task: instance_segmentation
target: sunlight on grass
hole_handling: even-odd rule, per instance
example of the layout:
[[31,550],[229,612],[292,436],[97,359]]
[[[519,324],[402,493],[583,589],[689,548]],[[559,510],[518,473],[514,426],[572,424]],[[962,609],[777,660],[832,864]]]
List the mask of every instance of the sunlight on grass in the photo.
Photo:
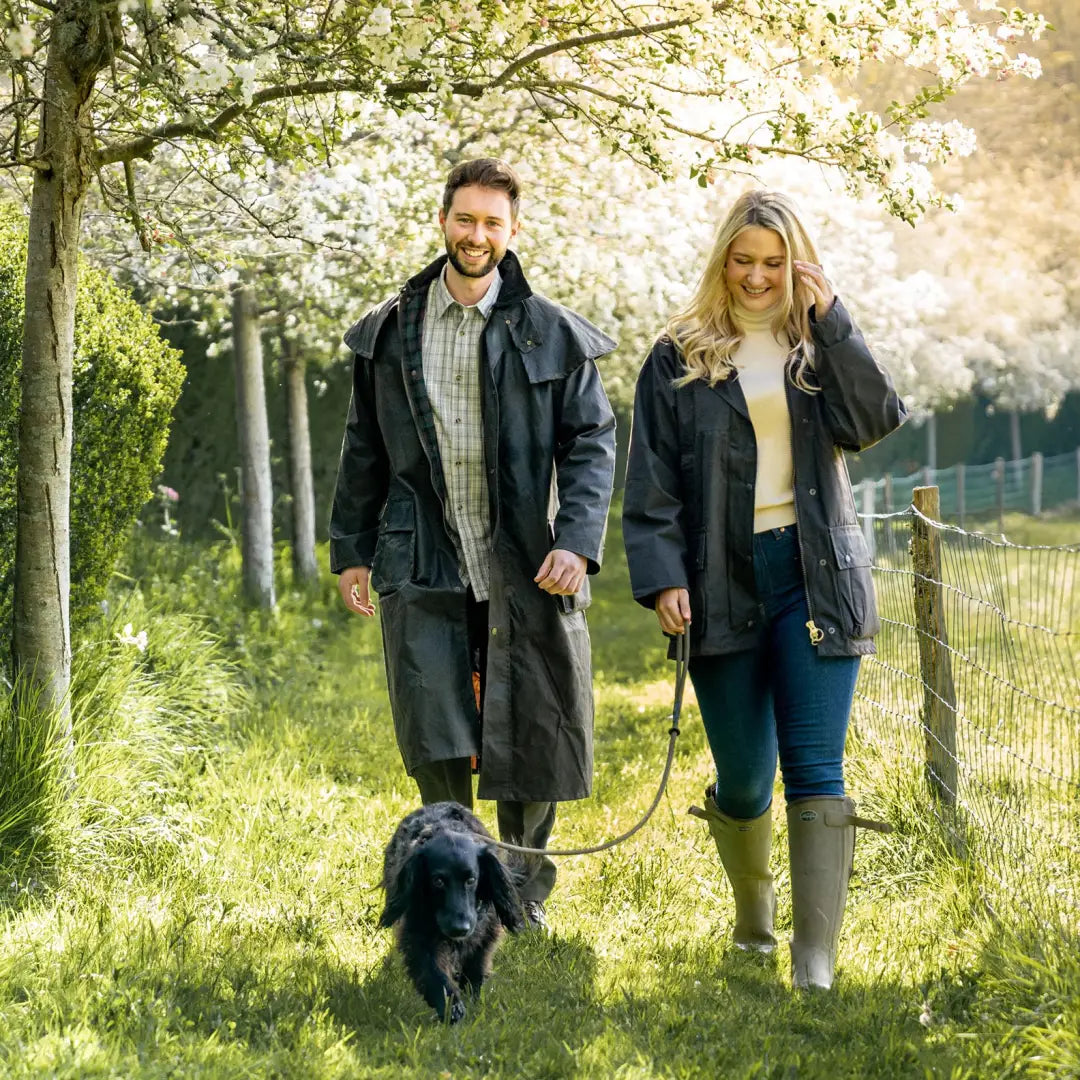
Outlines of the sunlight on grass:
[[[418,802],[394,747],[377,625],[347,616],[329,579],[311,593],[285,589],[275,615],[245,614],[237,599],[235,555],[227,548],[183,549],[135,551],[132,583],[117,582],[110,619],[80,655],[78,788],[54,858],[41,867],[6,845],[0,871],[0,1067],[6,1077],[522,1078],[916,1077],[1059,1076],[1079,1069],[1080,964],[1066,942],[1039,941],[1018,923],[997,922],[982,901],[978,873],[952,856],[924,810],[918,770],[888,769],[853,737],[847,774],[863,811],[894,823],[893,835],[860,834],[834,994],[797,996],[788,987],[785,941],[790,925],[783,813],[777,815],[773,863],[780,899],[777,955],[764,961],[730,950],[731,898],[706,829],[686,813],[710,775],[697,709],[689,696],[670,787],[653,819],[632,842],[596,857],[564,859],[550,909],[552,936],[520,935],[503,943],[486,996],[455,1030],[440,1026],[410,986],[386,932],[377,929],[382,848],[398,820]],[[591,618],[597,669],[597,771],[594,797],[561,807],[554,840],[559,846],[598,842],[636,822],[655,792],[666,749],[672,670],[651,616],[630,604],[615,534]],[[148,630],[145,653],[116,635],[128,623]],[[480,815],[494,827],[493,806],[481,803]],[[42,882],[33,892],[21,887],[30,874]]]

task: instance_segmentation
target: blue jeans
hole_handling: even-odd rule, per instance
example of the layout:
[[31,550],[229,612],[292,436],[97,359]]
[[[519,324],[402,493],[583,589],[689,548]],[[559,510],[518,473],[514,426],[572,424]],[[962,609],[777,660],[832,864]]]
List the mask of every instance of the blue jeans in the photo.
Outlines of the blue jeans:
[[843,752],[859,662],[859,657],[821,657],[811,643],[806,625],[809,615],[795,526],[755,533],[753,555],[755,582],[767,625],[757,648],[719,656],[701,656],[690,659],[689,671],[717,772],[715,799],[720,810],[734,818],[753,819],[765,812],[771,802],[778,752],[786,799],[844,795]]

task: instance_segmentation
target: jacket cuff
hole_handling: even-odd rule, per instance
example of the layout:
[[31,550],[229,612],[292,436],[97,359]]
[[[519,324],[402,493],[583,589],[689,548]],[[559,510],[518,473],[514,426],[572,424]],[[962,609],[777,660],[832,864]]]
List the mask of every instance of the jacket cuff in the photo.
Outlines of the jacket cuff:
[[811,332],[816,344],[826,348],[843,341],[851,336],[853,328],[853,321],[850,314],[838,296],[836,296],[827,314],[820,320],[816,319],[816,305],[810,309],[810,318]]
[[556,534],[551,543],[551,549],[559,549],[569,551],[586,559],[587,565],[587,574],[593,575],[599,572],[603,556],[603,540],[596,544],[580,534],[576,535],[570,530],[560,533],[556,527]]
[[344,570],[356,566],[372,566],[378,533],[376,528],[363,532],[330,539],[330,568],[332,573],[339,574]]

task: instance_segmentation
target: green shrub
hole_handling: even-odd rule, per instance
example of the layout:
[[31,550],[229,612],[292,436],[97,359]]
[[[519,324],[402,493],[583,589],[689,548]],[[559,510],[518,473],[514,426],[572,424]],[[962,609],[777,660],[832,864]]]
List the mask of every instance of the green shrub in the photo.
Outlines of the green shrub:
[[[71,614],[76,627],[95,610],[129,530],[151,493],[151,485],[160,470],[174,404],[178,398],[184,374],[179,354],[165,343],[149,315],[105,273],[86,265],[80,266],[76,310],[73,403],[73,444],[71,479]],[[16,470],[26,248],[25,222],[20,213],[4,208],[0,212],[0,627],[10,628],[14,571],[16,503]]]

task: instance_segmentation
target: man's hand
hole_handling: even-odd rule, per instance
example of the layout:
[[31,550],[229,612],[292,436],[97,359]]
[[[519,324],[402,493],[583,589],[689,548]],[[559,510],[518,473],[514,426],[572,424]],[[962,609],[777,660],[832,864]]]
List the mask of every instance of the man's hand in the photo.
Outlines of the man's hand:
[[691,614],[688,589],[683,588],[667,588],[656,595],[655,608],[659,623],[663,632],[670,634],[684,634],[684,624],[690,620]]
[[539,588],[553,595],[573,595],[580,590],[586,577],[587,561],[583,556],[557,547],[549,552],[534,579]]
[[358,566],[347,568],[340,573],[338,580],[338,588],[345,605],[350,611],[366,616],[374,616],[375,608],[369,597],[369,585],[370,567]]

